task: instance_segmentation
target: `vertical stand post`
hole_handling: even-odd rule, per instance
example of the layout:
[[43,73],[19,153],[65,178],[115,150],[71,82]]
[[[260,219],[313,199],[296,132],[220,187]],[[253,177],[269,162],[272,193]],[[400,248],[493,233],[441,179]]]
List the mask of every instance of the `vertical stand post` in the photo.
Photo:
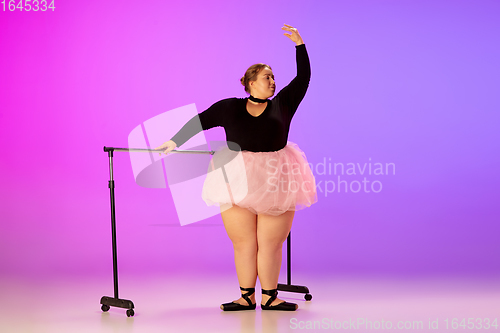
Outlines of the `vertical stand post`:
[[287,238],[287,284],[290,285],[291,285],[291,232],[290,232]]
[[309,290],[306,286],[292,285],[291,282],[291,232],[290,232],[287,238],[287,284],[278,284],[277,289],[281,291],[291,292],[298,293],[303,293],[305,294],[304,298],[308,301],[312,300],[312,296],[309,292]]
[[109,151],[108,154],[109,158],[110,172],[110,179],[108,185],[110,189],[111,216],[112,241],[112,246],[113,268],[114,292],[114,298],[119,299],[118,292],[118,280],[117,259],[117,255],[116,232],[115,207],[114,189],[113,170],[113,151]]
[[114,184],[113,175],[113,150],[105,147],[104,150],[108,152],[109,162],[110,179],[108,183],[108,187],[110,188],[111,221],[112,241],[113,270],[114,292],[114,297],[103,296],[100,302],[102,311],[107,312],[111,306],[123,308],[128,309],[126,312],[127,316],[130,317],[134,315],[134,305],[132,301],[123,299],[119,299],[118,288],[118,280],[117,257],[116,231],[115,210]]

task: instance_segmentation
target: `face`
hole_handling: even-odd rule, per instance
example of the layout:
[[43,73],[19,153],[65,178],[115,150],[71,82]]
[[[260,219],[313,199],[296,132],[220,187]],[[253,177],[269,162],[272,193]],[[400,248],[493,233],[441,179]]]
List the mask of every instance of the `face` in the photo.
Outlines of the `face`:
[[274,76],[271,69],[265,67],[258,73],[256,81],[249,81],[250,87],[251,95],[257,98],[265,99],[270,97],[274,95],[275,89],[275,85]]

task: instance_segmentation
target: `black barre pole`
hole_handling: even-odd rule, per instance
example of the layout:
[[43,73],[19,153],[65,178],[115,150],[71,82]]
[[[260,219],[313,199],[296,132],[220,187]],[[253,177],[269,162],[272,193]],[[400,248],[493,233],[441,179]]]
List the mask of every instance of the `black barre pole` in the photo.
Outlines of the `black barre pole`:
[[[159,149],[136,148],[126,148],[112,147],[108,147],[104,146],[104,151],[106,152],[113,151],[117,151],[138,152],[153,152],[162,154],[161,153],[165,150]],[[175,149],[169,152],[170,153],[185,153],[204,154],[209,154],[213,155],[216,151],[195,150],[183,150]]]

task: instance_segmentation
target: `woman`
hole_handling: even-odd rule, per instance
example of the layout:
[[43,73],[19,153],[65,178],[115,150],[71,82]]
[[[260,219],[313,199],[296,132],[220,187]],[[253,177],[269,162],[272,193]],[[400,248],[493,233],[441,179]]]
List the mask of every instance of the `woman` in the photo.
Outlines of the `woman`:
[[[295,211],[309,206],[317,201],[315,181],[304,154],[294,143],[287,141],[290,122],[306,92],[310,77],[310,64],[303,40],[296,29],[289,25],[285,25],[281,28],[288,32],[283,34],[296,43],[297,76],[271,100],[275,90],[275,82],[271,67],[264,64],[252,65],[240,80],[251,97],[224,99],[190,120],[171,140],[156,148],[168,153],[200,131],[219,126],[224,127],[228,143],[236,143],[231,149],[215,153],[213,160],[224,165],[224,178],[215,177],[215,172],[208,173],[203,190],[203,198],[207,203],[221,205],[221,215],[227,233],[233,244],[236,269],[242,295],[238,300],[220,305],[223,311],[254,310],[256,306],[254,291],[258,275],[262,289],[261,309],[268,310],[296,311],[298,305],[277,299],[277,287],[282,258],[282,244],[290,232]],[[233,151],[240,151],[243,162],[243,169],[235,163],[225,163],[234,158]],[[230,200],[221,199],[220,192],[229,192]]]

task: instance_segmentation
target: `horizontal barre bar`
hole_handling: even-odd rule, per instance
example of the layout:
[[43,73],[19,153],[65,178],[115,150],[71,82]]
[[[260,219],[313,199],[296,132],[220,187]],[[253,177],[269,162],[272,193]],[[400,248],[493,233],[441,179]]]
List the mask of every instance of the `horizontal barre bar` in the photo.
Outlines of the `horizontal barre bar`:
[[[156,149],[134,148],[128,148],[112,147],[108,147],[104,146],[104,150],[105,152],[112,151],[118,151],[139,152],[146,152],[161,153],[165,150],[160,149]],[[209,154],[213,155],[215,153],[214,151],[194,150],[173,150],[168,153],[184,153],[205,154]]]

